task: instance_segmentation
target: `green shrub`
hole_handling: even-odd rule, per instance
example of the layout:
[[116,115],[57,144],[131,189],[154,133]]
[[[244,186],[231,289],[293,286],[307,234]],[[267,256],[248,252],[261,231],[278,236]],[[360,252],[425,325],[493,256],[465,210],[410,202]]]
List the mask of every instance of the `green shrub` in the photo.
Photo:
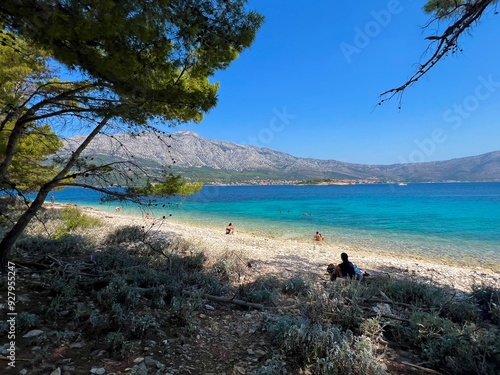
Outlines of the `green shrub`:
[[450,297],[450,293],[440,287],[411,280],[389,279],[383,284],[379,284],[385,294],[393,301],[414,305],[416,307],[441,307],[444,303],[448,301]]
[[0,227],[6,227],[10,225],[11,223],[9,219],[4,216],[0,215]]
[[320,375],[339,374],[365,375],[372,374],[385,374],[384,370],[380,367],[374,355],[374,349],[369,339],[363,336],[357,337],[350,331],[342,331],[338,326],[326,324],[316,324],[302,317],[296,318],[287,316],[267,320],[266,327],[275,345],[290,359],[294,361],[291,365],[296,368],[301,368],[305,363],[316,374]]
[[53,237],[60,238],[78,229],[87,229],[102,226],[103,222],[99,219],[83,213],[81,209],[77,207],[66,207],[61,210],[61,215],[63,223],[62,225],[57,227]]
[[192,299],[183,296],[173,297],[170,310],[170,321],[175,324],[180,326],[185,327],[190,331],[196,330],[194,317],[197,306]]
[[72,254],[81,254],[90,251],[96,246],[88,237],[76,234],[69,234],[57,239],[52,239],[39,236],[22,236],[16,243],[15,250],[23,250],[28,251],[33,254],[45,254],[56,255],[61,254],[65,255]]
[[108,234],[105,240],[105,244],[117,244],[135,242],[140,242],[145,240],[146,236],[146,232],[143,227],[136,225],[130,225],[128,226],[124,226],[116,228],[113,232]]
[[183,283],[187,284],[189,286],[196,287],[204,293],[207,294],[219,295],[223,294],[231,288],[227,285],[222,283],[221,282],[216,274],[209,272],[210,273],[202,272],[194,272],[189,274],[183,279]]
[[306,281],[299,277],[294,277],[292,278],[287,280],[283,283],[282,290],[283,293],[289,295],[295,295],[295,296],[307,294],[308,288]]
[[164,251],[175,254],[191,254],[192,256],[193,250],[193,244],[190,242],[182,238],[178,237],[173,237],[171,238],[170,238],[165,241],[163,241]]
[[343,329],[348,329],[359,334],[361,325],[365,318],[364,313],[359,304],[364,287],[358,283],[355,283],[343,286],[333,282],[328,289],[318,288],[311,288],[302,304],[303,306],[303,314],[314,323],[322,323],[326,322],[339,326]]
[[115,356],[121,358],[125,356],[129,349],[130,345],[127,341],[126,337],[121,332],[117,332],[113,331],[108,333],[105,338],[105,343],[110,353]]
[[276,305],[279,300],[281,288],[281,286],[279,281],[276,277],[273,276],[256,279],[253,283],[244,284],[240,285],[239,290],[239,297],[244,300],[255,303],[260,303],[272,306]]
[[480,316],[481,309],[475,304],[469,300],[462,299],[456,297],[448,303],[444,304],[440,309],[440,316],[444,317],[449,319],[455,323],[461,324],[465,324],[468,322],[476,322]]
[[124,306],[128,309],[132,309],[134,306],[140,302],[138,294],[132,286],[131,286],[124,280],[122,278],[116,277],[103,289],[98,292],[97,291],[96,300],[102,308],[108,308],[114,304],[114,303],[118,303]]
[[245,261],[238,252],[234,251],[225,251],[217,260],[212,267],[212,271],[217,274],[219,279],[222,281],[229,281],[240,282],[241,276],[245,274],[247,270],[248,261]]
[[35,314],[29,313],[24,311],[19,313],[18,313],[16,317],[16,330],[19,332],[23,332],[35,327],[39,324],[40,324],[41,320],[39,316]]
[[177,272],[197,272],[202,271],[205,262],[207,258],[203,252],[198,252],[189,256],[185,256],[173,255],[171,259],[172,259],[172,268]]
[[500,324],[500,289],[495,288],[488,286],[475,286],[471,295],[473,299],[479,307],[482,313],[484,319],[489,319],[496,324]]
[[387,336],[400,344],[411,347],[419,353],[423,361],[427,362],[429,367],[449,374],[475,374],[479,375],[496,374],[500,371],[499,355],[500,351],[500,331],[497,326],[492,326],[488,329],[482,329],[472,323],[461,325],[455,324],[451,320],[438,316],[436,312],[415,311],[409,318],[409,324],[401,322],[389,324],[386,328]]
[[69,276],[64,274],[63,271],[58,271],[51,280],[49,285],[50,293],[53,297],[49,305],[44,305],[46,313],[51,314],[60,312],[61,309],[65,309],[70,301],[75,297],[77,289],[77,282],[75,277],[70,275]]
[[[102,333],[106,334],[113,329],[113,323],[111,320],[109,314],[103,313],[98,309],[94,309],[91,313],[87,321],[85,322],[88,327],[87,332],[90,336],[97,339],[102,336]],[[114,328],[116,331],[117,327]]]

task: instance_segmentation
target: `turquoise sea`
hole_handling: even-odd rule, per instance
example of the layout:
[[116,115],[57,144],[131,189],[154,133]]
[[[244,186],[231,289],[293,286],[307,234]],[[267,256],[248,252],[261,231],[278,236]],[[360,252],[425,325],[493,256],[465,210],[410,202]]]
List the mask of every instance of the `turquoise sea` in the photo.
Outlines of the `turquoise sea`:
[[[319,230],[327,240],[357,246],[367,247],[376,251],[388,251],[432,258],[436,257],[500,269],[500,183],[430,183],[401,186],[393,184],[376,184],[337,186],[206,186],[197,194],[184,200],[177,199],[153,201],[150,207],[140,209],[132,205],[123,205],[120,214],[140,215],[149,212],[155,216],[179,223],[188,223],[193,225],[224,228],[231,221],[239,231],[262,233],[277,238],[308,239]],[[54,192],[56,202],[74,203],[114,212],[117,203],[99,204],[100,194],[86,189],[70,188]]]

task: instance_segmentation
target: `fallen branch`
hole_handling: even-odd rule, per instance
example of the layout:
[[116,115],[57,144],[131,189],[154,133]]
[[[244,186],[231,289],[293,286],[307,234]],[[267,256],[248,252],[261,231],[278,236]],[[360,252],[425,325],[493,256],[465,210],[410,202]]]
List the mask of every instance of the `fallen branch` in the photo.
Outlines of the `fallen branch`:
[[393,315],[389,315],[381,314],[380,317],[396,320],[404,322],[411,324],[413,323],[408,319],[398,317]]
[[437,375],[443,375],[443,374],[434,370],[424,367],[413,364],[406,362],[400,362],[400,363],[420,370],[427,373]]
[[[408,307],[415,308],[416,306],[414,305],[401,302],[398,302],[390,300],[380,299],[375,298],[371,298],[364,301],[368,302],[372,302],[381,303],[392,304],[392,305]],[[419,307],[419,310],[430,310],[432,309],[428,308]]]
[[41,271],[42,270],[46,270],[51,269],[51,265],[46,265],[46,264],[31,262],[21,261],[17,261],[15,262],[16,266],[21,266],[25,268],[29,268],[34,269]]
[[231,303],[240,306],[248,307],[253,308],[259,310],[264,310],[264,305],[260,304],[253,303],[241,300],[225,297],[215,296],[207,294],[205,294],[205,298],[212,301],[218,302]]

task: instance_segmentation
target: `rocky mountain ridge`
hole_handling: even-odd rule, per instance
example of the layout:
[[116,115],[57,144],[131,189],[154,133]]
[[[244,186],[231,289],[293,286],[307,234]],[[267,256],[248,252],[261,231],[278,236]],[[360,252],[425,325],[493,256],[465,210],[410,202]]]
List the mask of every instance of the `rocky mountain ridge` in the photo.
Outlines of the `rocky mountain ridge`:
[[[225,179],[235,180],[240,176],[255,179],[308,180],[329,179],[370,179],[394,181],[500,181],[500,150],[476,156],[460,158],[444,161],[383,165],[356,164],[337,161],[295,157],[289,154],[269,149],[223,141],[206,139],[191,131],[179,131],[168,135],[157,135],[146,133],[132,136],[128,134],[116,134],[112,136],[99,136],[90,143],[84,154],[107,159],[126,159],[133,155],[134,159],[152,168],[168,165],[172,165],[175,171],[207,181]],[[60,154],[71,152],[82,140],[82,135],[64,140],[65,148]]]

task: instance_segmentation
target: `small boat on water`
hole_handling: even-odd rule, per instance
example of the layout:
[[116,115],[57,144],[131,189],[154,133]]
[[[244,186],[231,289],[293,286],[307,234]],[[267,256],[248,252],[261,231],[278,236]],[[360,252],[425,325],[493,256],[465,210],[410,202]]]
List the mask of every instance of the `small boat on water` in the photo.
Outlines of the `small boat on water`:
[[398,186],[405,186],[408,184],[404,182],[400,182],[399,181]]

